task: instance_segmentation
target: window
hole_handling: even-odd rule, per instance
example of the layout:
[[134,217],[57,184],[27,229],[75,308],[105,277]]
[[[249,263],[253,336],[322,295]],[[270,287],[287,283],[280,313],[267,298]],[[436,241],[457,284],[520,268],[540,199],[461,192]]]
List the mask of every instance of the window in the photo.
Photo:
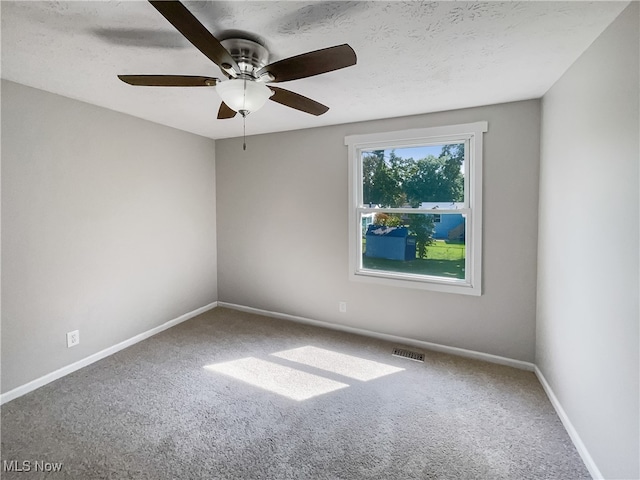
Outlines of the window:
[[398,286],[474,295],[481,295],[482,209],[482,134],[487,131],[487,122],[372,134],[347,136],[344,141],[349,150],[350,172],[349,258],[350,279]]

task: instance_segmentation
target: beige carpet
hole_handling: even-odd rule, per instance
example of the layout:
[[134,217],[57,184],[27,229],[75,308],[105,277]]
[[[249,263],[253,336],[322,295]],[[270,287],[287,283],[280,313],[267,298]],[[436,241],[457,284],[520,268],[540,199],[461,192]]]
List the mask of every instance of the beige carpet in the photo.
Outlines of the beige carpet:
[[[31,472],[3,472],[2,478],[151,479],[563,479],[591,478],[533,373],[427,351],[424,364],[390,355],[394,344],[348,334],[217,308],[54,382],[2,406],[2,458],[4,467],[30,462]],[[35,472],[35,462],[62,463],[58,473]]]

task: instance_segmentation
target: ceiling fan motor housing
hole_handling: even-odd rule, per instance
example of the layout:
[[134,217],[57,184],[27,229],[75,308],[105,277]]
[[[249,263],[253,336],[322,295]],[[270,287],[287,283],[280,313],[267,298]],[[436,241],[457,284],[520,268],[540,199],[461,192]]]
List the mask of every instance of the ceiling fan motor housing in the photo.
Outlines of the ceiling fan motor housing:
[[220,42],[237,63],[241,71],[239,77],[248,76],[252,79],[258,79],[256,72],[269,63],[269,52],[264,46],[252,40],[241,38],[229,38]]

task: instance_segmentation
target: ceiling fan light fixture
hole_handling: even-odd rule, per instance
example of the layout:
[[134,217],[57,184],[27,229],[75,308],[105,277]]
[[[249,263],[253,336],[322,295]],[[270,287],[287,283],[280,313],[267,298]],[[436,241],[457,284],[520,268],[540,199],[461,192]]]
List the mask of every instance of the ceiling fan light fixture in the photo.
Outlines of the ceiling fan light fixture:
[[232,79],[218,83],[216,89],[219,95],[227,106],[233,110],[240,113],[244,116],[261,108],[273,93],[271,89],[265,85],[251,80],[243,79]]

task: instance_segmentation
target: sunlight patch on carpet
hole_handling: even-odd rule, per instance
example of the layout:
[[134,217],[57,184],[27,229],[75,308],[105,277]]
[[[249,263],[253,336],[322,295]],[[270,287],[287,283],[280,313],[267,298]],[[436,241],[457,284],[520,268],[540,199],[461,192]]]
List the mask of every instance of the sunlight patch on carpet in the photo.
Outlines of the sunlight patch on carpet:
[[313,346],[306,346],[279,352],[271,354],[271,355],[298,363],[334,373],[361,381],[367,381],[404,370],[404,369],[382,363],[369,360]]
[[344,388],[348,387],[349,385],[288,367],[252,357],[204,366],[207,370],[223,374],[263,389],[289,398],[294,400],[301,401]]

